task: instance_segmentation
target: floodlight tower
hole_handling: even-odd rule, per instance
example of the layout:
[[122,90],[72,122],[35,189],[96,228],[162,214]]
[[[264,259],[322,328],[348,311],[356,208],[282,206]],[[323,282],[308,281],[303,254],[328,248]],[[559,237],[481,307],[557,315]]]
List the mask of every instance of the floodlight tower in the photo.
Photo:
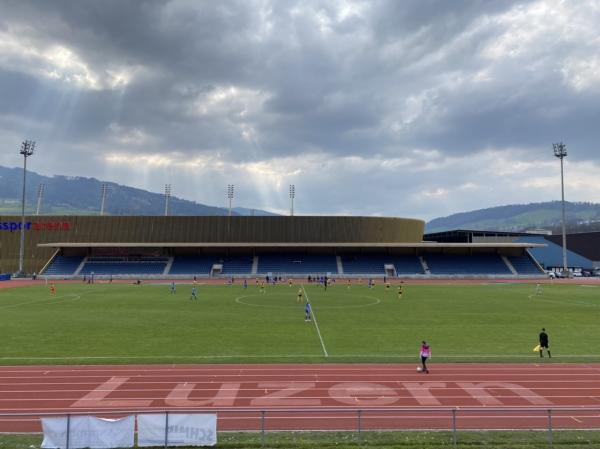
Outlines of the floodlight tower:
[[233,215],[232,214],[232,201],[234,197],[234,185],[232,184],[228,184],[227,192],[227,196],[229,201],[229,216]]
[[560,159],[561,172],[561,176],[562,218],[562,242],[563,264],[563,273],[566,275],[568,272],[567,256],[566,237],[565,205],[564,192],[564,179],[563,160],[567,155],[566,145],[561,142],[553,144],[554,156]]
[[45,184],[41,183],[38,187],[37,196],[37,202],[36,215],[39,215],[40,213],[42,200],[45,187]]
[[164,215],[167,216],[168,216],[169,212],[169,204],[172,190],[171,185],[172,184],[165,184],[165,211]]
[[292,183],[289,187],[290,207],[290,215],[293,216],[294,216],[294,207],[295,189],[295,185],[293,184]]
[[20,246],[19,257],[19,267],[18,276],[24,276],[24,260],[25,238],[25,208],[26,186],[26,166],[27,158],[33,155],[34,153],[36,142],[29,140],[27,140],[22,142],[20,150],[20,154],[24,156],[23,176],[22,197],[21,224]]
[[104,214],[106,197],[107,195],[107,184],[103,183],[101,186],[101,202],[100,215],[103,216]]

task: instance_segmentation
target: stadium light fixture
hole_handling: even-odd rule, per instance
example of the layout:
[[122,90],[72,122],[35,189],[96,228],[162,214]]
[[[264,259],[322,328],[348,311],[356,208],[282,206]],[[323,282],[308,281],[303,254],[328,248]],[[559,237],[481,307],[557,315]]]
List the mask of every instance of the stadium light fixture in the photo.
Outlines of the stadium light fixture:
[[563,274],[568,275],[567,253],[566,238],[566,230],[565,207],[564,184],[564,179],[563,160],[567,155],[566,145],[561,142],[553,144],[554,156],[560,159],[561,175],[561,193],[562,201],[561,199],[562,209],[562,244],[563,266]]
[[33,155],[35,150],[36,142],[30,140],[26,140],[21,143],[20,153],[24,158],[23,175],[22,198],[21,223],[20,248],[19,255],[19,269],[17,276],[21,277],[25,276],[24,267],[25,233],[25,209],[26,187],[26,166],[27,158]]
[[234,197],[234,185],[232,184],[228,184],[227,192],[227,196],[229,200],[229,216],[233,215],[232,214],[232,201]]
[[169,215],[169,204],[172,191],[172,189],[171,184],[165,184],[165,211],[164,215],[167,216]]
[[101,186],[101,202],[100,215],[103,216],[104,214],[105,208],[105,204],[107,193],[107,185],[103,183]]
[[37,217],[40,213],[42,200],[45,187],[45,184],[41,183],[38,187],[37,196],[37,202],[36,215]]
[[292,183],[289,187],[290,207],[290,216],[294,216],[294,207],[295,189],[295,185],[293,184]]

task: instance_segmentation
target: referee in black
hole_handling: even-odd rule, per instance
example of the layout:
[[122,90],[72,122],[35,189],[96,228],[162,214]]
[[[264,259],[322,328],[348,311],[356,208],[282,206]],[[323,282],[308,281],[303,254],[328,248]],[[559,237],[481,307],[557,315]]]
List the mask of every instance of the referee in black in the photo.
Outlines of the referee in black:
[[548,357],[551,358],[551,354],[549,348],[549,338],[547,333],[546,332],[545,328],[542,328],[542,329],[539,335],[540,353],[540,357],[544,358],[543,357],[543,351],[544,349],[548,352]]

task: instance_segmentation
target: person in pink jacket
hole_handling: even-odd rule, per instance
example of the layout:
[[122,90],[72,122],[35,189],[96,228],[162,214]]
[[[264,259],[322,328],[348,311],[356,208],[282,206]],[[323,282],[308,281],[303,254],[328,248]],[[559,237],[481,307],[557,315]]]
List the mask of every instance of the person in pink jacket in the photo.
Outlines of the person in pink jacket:
[[421,350],[420,348],[420,353],[422,368],[422,372],[429,373],[429,371],[427,367],[427,360],[430,358],[431,354],[430,346],[428,345],[426,341],[422,341]]

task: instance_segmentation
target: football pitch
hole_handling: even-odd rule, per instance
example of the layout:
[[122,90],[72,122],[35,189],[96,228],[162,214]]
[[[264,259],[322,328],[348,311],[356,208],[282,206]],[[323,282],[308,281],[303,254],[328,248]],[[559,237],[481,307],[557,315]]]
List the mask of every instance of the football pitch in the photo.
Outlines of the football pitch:
[[[190,300],[191,284],[178,284],[175,295],[170,293],[170,284],[57,284],[55,296],[44,285],[0,290],[0,365],[45,364],[206,363],[363,362],[416,362],[420,343],[425,338],[432,347],[432,362],[535,362],[541,359],[532,351],[542,326],[548,330],[554,362],[600,361],[600,287],[573,285],[543,285],[542,294],[536,295],[535,284],[405,285],[403,297],[399,300],[396,285],[388,289],[380,284],[371,289],[364,285],[340,283],[325,290],[321,286],[306,284],[267,286],[264,293],[252,281],[245,290],[241,285],[197,285],[198,300]],[[298,289],[303,289],[313,307],[313,321],[305,322],[304,305],[297,302]]]

